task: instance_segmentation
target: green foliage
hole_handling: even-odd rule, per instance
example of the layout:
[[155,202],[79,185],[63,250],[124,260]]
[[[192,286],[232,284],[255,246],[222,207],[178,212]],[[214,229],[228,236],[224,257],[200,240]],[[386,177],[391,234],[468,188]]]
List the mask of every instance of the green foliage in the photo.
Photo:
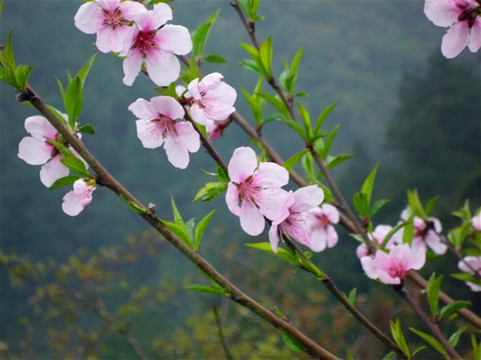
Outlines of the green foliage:
[[261,0],[238,0],[234,2],[236,2],[248,17],[249,20],[253,22],[264,19],[263,18],[263,16],[259,16],[257,13],[259,5]]
[[439,294],[441,287],[443,276],[436,277],[434,272],[429,279],[426,289],[427,298],[432,317],[432,318],[436,320],[438,315]]
[[[32,67],[27,65],[16,65],[12,45],[12,39],[11,32],[9,32],[7,42],[4,51],[0,50],[0,80],[1,80],[12,86],[19,92],[24,92],[26,89],[29,76],[32,70]],[[3,1],[0,5],[0,15],[3,9]]]
[[444,356],[448,356],[447,352],[443,346],[437,339],[430,335],[424,332],[411,327],[411,328],[408,329],[420,337],[430,345],[437,351],[443,355]]
[[396,318],[395,322],[391,321],[390,320],[390,325],[391,333],[395,342],[403,352],[406,357],[406,358],[410,359],[411,357],[411,353],[409,349],[404,335],[402,330],[401,323],[399,318]]
[[210,16],[207,20],[191,33],[192,43],[193,41],[193,47],[192,51],[195,58],[202,59],[204,54],[205,45],[209,37],[212,28],[221,10],[217,10],[212,16]]

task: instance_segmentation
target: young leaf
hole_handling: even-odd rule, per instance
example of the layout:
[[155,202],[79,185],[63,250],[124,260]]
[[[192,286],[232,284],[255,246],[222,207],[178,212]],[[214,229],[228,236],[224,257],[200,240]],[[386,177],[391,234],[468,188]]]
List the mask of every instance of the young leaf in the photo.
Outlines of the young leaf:
[[309,150],[307,149],[306,149],[299,152],[290,157],[289,159],[285,161],[284,165],[283,165],[286,170],[291,171],[295,166]]
[[355,306],[355,302],[357,293],[357,288],[353,288],[349,293],[347,297],[349,302],[352,306]]
[[428,217],[423,207],[416,189],[412,190],[408,190],[407,193],[408,200],[410,209],[411,209],[413,215],[424,219]]
[[215,209],[208,214],[195,226],[194,235],[194,250],[197,251],[199,247],[200,243],[201,240],[207,226],[215,212]]
[[443,277],[441,274],[437,279],[434,272],[429,279],[426,289],[428,302],[431,312],[433,319],[435,319],[438,314],[439,294]]
[[462,326],[455,332],[451,335],[448,341],[449,341],[450,345],[454,348],[456,347],[462,334],[466,331],[466,327]]
[[216,294],[223,295],[227,295],[228,291],[219,287],[217,287],[206,285],[201,285],[191,284],[193,285],[188,285],[183,287],[184,289],[194,291],[206,293]]
[[195,196],[193,202],[195,202],[201,199],[206,202],[212,200],[218,196],[220,194],[226,190],[226,185],[225,183],[217,182],[210,182],[205,184],[203,188],[199,189],[199,190]]
[[76,155],[71,154],[66,156],[65,155],[61,158],[60,162],[68,168],[72,172],[86,177],[90,176],[89,172],[88,172],[84,162],[75,156]]
[[283,331],[281,331],[281,333],[282,339],[285,345],[290,349],[296,352],[302,353],[306,352],[306,349],[304,345],[298,340],[294,338],[290,335],[287,333]]
[[95,134],[95,130],[93,126],[90,124],[86,124],[82,126],[77,130],[81,133],[84,133],[93,135]]
[[272,38],[269,36],[261,45],[259,51],[260,61],[265,72],[265,74],[266,78],[270,78],[272,76],[271,69],[272,57],[273,53],[272,46]]
[[121,194],[119,194],[120,198],[136,213],[140,214],[144,214],[148,211],[146,209],[142,207],[137,204],[126,198]]
[[82,177],[71,175],[57,179],[49,188],[49,190],[53,190],[64,186],[68,186],[71,185],[77,180]]
[[171,205],[173,213],[174,220],[176,224],[180,226],[185,228],[185,224],[180,214],[173,198],[172,196],[171,199]]
[[193,54],[197,57],[202,57],[204,52],[205,45],[209,36],[212,27],[218,16],[220,12],[220,9],[208,18],[205,22],[192,32]]
[[26,65],[20,65],[16,67],[15,71],[15,75],[16,87],[17,91],[24,92],[27,86],[28,79],[30,74],[32,70],[32,66]]
[[439,196],[438,196],[431,198],[427,203],[425,209],[427,215],[429,216],[431,215],[434,208],[439,199]]
[[262,243],[250,243],[246,244],[246,246],[260,250],[274,255],[293,265],[298,265],[299,263],[296,256],[292,253],[284,249],[279,247],[277,253],[273,253],[270,243],[264,242],[260,242]]
[[411,358],[411,355],[402,330],[400,320],[398,317],[395,322],[390,321],[390,327],[393,338],[396,343],[403,352],[407,358]]
[[300,114],[303,121],[305,133],[307,137],[308,138],[304,140],[311,140],[312,136],[312,130],[310,116],[308,111],[300,104],[298,104],[298,109]]
[[328,116],[337,105],[337,103],[334,103],[325,108],[319,116],[316,122],[313,133],[314,133],[314,135],[320,134],[319,133],[325,121]]
[[80,78],[76,77],[70,81],[65,91],[64,105],[68,116],[69,126],[73,132],[75,128],[76,121],[81,112],[82,108],[83,99],[82,90],[82,82]]
[[347,160],[351,159],[353,156],[354,155],[346,154],[340,154],[333,157],[329,156],[328,155],[327,162],[328,160],[327,165],[328,169],[331,170],[333,169]]
[[411,331],[423,339],[430,345],[440,353],[445,356],[448,356],[447,352],[439,341],[432,336],[414,328],[409,328],[410,332]]
[[193,244],[191,239],[184,224],[184,226],[178,225],[179,224],[169,222],[164,220],[160,220],[163,225],[164,225],[170,230],[178,237],[188,246],[193,249]]
[[443,318],[447,318],[449,317],[456,312],[471,305],[471,302],[467,301],[459,300],[461,301],[454,301],[447,305],[441,308],[440,312],[440,316]]
[[223,56],[216,54],[213,54],[206,56],[204,59],[205,62],[221,64],[219,63],[225,63],[226,61],[226,60]]
[[78,77],[81,83],[81,88],[83,91],[83,87],[85,83],[86,78],[90,70],[93,63],[96,58],[97,54],[94,54],[94,55],[90,57],[86,64],[80,69],[76,77]]

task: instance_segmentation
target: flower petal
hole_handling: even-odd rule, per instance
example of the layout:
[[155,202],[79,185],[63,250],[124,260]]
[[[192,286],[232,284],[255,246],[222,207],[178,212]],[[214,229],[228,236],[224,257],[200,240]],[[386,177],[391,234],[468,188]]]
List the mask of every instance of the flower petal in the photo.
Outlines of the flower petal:
[[137,136],[141,141],[144,148],[151,149],[157,148],[161,146],[164,142],[164,136],[159,130],[155,122],[148,120],[137,120],[136,123],[137,132]]
[[30,165],[41,165],[47,162],[50,158],[53,147],[44,141],[31,137],[25,137],[19,142],[18,153],[18,157],[23,160]]
[[40,174],[40,178],[42,183],[47,187],[52,186],[55,181],[59,179],[68,175],[69,171],[67,167],[60,162],[61,158],[60,154],[53,158],[41,167]]
[[257,157],[253,149],[248,147],[240,147],[235,149],[231,158],[228,165],[228,173],[230,178],[232,182],[237,183],[241,183],[248,177],[253,174],[257,166]]
[[178,59],[173,53],[156,49],[158,50],[149,52],[145,59],[146,67],[148,74],[150,78],[156,85],[161,86],[167,86],[174,81],[178,79],[180,72],[180,64]]
[[135,50],[130,50],[127,55],[123,62],[123,68],[124,74],[123,83],[128,86],[131,86],[140,72],[143,60],[142,56],[140,52]]
[[98,27],[102,21],[102,9],[97,3],[93,2],[89,2],[80,6],[80,7],[74,17],[75,26],[81,31],[88,34],[92,34],[96,32]]
[[168,96],[158,96],[150,99],[151,104],[157,113],[164,115],[174,120],[183,118],[185,114],[185,110],[179,102],[172,97]]
[[447,32],[442,38],[441,51],[445,57],[450,59],[455,57],[460,54],[465,47],[468,43],[469,37],[469,28],[467,22],[463,21],[464,22],[457,22],[450,27]]
[[264,229],[265,225],[265,221],[264,217],[257,208],[254,204],[245,202],[242,205],[240,217],[240,223],[243,230],[248,234],[252,236],[256,236],[262,233]]
[[177,55],[185,55],[189,53],[192,49],[193,44],[188,29],[183,26],[177,25],[172,25],[168,24],[161,28],[157,33],[156,39],[158,39],[160,46],[163,50],[172,52]]

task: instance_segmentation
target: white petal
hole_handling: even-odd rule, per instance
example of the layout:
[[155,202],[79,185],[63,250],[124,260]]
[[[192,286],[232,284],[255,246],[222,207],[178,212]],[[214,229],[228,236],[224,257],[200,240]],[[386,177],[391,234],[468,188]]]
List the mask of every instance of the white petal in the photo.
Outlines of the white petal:
[[240,217],[240,221],[242,229],[248,234],[252,236],[256,236],[262,233],[264,229],[265,225],[265,220],[263,216],[255,206],[254,204],[250,203],[243,203],[241,212]]
[[150,120],[136,120],[137,136],[141,141],[144,148],[153,149],[161,146],[164,142],[164,138],[162,134],[157,127],[155,122],[153,122]]
[[59,154],[43,165],[40,171],[40,177],[41,181],[46,187],[50,187],[56,180],[66,176],[69,174],[68,168],[60,162],[61,155]]
[[42,165],[50,159],[53,147],[44,141],[31,137],[25,137],[19,142],[18,153],[18,157],[25,161],[27,164],[34,165]]
[[159,39],[159,44],[162,49],[167,51],[172,52],[177,55],[185,55],[189,53],[192,49],[192,41],[188,29],[182,26],[178,25],[166,25],[158,31],[156,39]]
[[443,55],[447,58],[453,58],[460,54],[465,47],[468,43],[469,37],[469,30],[467,22],[463,21],[464,22],[458,22],[451,26],[447,32],[442,39],[441,50]]
[[257,166],[257,158],[255,153],[253,149],[248,147],[240,147],[235,149],[231,158],[228,165],[228,173],[230,178],[232,182],[236,183],[240,183],[244,181],[247,177],[253,174]]

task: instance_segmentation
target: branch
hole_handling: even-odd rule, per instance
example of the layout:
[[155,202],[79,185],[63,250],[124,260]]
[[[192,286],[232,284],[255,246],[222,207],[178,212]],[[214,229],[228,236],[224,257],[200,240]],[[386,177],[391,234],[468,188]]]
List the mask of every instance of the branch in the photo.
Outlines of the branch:
[[399,287],[395,287],[396,292],[400,295],[418,316],[424,324],[428,327],[431,332],[439,341],[452,359],[462,359],[462,356],[453,348],[449,342],[445,337],[440,330],[438,325],[430,318],[426,315],[419,305],[415,300],[402,286],[397,286]]
[[[182,253],[192,262],[200,268],[209,278],[213,280],[228,292],[227,297],[233,301],[247,308],[260,317],[275,327],[280,329],[296,339],[303,344],[309,354],[317,359],[333,360],[338,358],[315,342],[304,334],[289,322],[284,319],[279,318],[276,314],[267,309],[244,293],[213,267],[210,263],[189,247],[166,227],[162,224],[161,220],[150,211],[146,211],[138,214],[161,234],[165,239]],[[30,102],[52,125],[88,164],[93,171],[98,175],[100,184],[109,188],[116,194],[133,203],[141,209],[148,209],[138,200],[111,175],[96,159],[89,151],[83,143],[75,136],[71,132],[48,108],[44,102],[39,98],[31,87],[27,86],[26,91],[20,95],[22,100]]]

